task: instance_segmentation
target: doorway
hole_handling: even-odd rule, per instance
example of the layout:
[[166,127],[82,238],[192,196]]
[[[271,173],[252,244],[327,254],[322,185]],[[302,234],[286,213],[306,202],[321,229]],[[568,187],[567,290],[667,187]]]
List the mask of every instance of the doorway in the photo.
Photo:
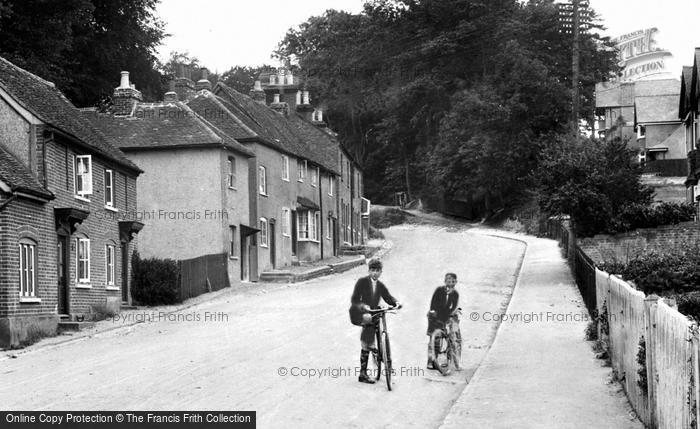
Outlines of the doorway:
[[269,225],[270,255],[270,260],[272,269],[276,269],[276,242],[275,227],[275,223],[274,219],[270,219]]
[[58,285],[58,314],[69,314],[69,281],[68,276],[69,258],[69,254],[68,250],[69,246],[69,236],[58,235],[57,252],[57,263]]

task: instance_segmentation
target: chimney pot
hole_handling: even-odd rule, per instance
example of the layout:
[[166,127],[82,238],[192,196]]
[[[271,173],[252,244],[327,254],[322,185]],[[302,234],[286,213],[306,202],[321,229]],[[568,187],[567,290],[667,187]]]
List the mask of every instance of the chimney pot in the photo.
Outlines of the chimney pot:
[[131,88],[130,84],[129,83],[129,72],[127,71],[122,71],[121,74],[121,79],[119,88]]
[[302,93],[301,91],[297,91],[296,96],[296,105],[298,105],[302,104]]
[[256,91],[262,91],[261,81],[260,80],[256,80],[254,84],[254,86],[253,90]]
[[309,95],[309,91],[305,90],[302,94],[303,101],[302,104],[306,105],[310,104]]
[[201,79],[206,80],[208,80],[208,69],[206,68],[202,68],[201,71],[202,74]]
[[280,103],[280,95],[281,94],[278,93],[274,94],[273,104],[274,103]]

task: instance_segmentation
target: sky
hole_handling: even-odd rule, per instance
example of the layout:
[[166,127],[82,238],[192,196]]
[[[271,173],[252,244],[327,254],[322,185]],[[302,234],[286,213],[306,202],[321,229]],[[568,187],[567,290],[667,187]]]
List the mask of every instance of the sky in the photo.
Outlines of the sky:
[[[361,11],[363,0],[208,0],[163,0],[156,11],[166,23],[166,32],[172,34],[158,51],[160,60],[166,61],[170,51],[186,51],[199,59],[201,64],[213,71],[221,73],[236,65],[279,65],[270,56],[289,28],[296,27],[311,16],[320,15],[327,9],[337,9],[357,13]],[[666,61],[672,76],[680,76],[682,65],[692,65],[694,46],[700,46],[700,31],[694,31],[693,18],[700,16],[700,0],[590,0],[591,7],[601,16],[607,29],[605,34],[614,37],[637,30],[655,27],[659,30],[656,37],[657,46],[670,51],[675,57]]]

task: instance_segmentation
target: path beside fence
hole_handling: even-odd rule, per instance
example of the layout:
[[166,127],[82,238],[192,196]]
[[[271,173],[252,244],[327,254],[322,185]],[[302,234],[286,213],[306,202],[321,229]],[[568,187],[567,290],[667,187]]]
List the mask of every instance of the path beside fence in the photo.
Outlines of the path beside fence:
[[[508,318],[502,322],[494,344],[467,387],[456,402],[443,423],[442,428],[610,428],[623,429],[644,427],[634,415],[623,392],[614,384],[609,383],[610,369],[602,366],[600,361],[595,359],[590,343],[584,340],[584,333],[589,317],[566,262],[556,241],[497,232],[499,236],[513,237],[527,242],[528,246],[519,278],[506,314]],[[469,332],[469,315],[462,323],[463,336]]]

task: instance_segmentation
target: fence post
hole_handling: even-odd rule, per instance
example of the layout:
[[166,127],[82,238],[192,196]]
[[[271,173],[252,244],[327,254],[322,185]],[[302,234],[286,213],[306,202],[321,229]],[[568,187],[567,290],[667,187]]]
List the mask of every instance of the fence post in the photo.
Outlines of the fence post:
[[690,398],[690,408],[693,415],[691,415],[691,422],[695,423],[694,428],[700,421],[700,382],[698,378],[700,375],[700,335],[697,323],[693,323],[691,326],[691,372],[693,384],[691,387],[692,391],[692,398]]
[[647,377],[647,392],[649,416],[649,428],[656,428],[658,425],[656,421],[656,406],[657,399],[656,395],[657,385],[656,387],[655,361],[656,357],[654,352],[655,346],[654,330],[656,325],[656,320],[652,320],[652,308],[658,305],[659,296],[653,294],[646,297],[644,301],[644,314],[645,332],[646,354],[645,358]]

